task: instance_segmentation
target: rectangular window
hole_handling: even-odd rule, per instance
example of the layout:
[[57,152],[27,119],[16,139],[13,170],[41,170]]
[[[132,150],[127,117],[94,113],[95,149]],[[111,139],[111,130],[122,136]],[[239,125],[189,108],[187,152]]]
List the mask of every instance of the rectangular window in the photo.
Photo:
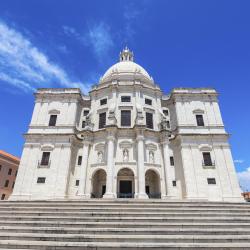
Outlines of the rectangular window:
[[176,180],[172,181],[172,184],[175,188],[176,184],[176,181],[174,181]]
[[172,156],[170,156],[170,165],[173,166],[174,166],[174,157]]
[[6,195],[4,194],[1,195],[1,200],[4,200]]
[[129,110],[121,110],[121,126],[131,126],[131,111]]
[[8,187],[9,183],[9,180],[6,180],[5,183],[4,187]]
[[84,111],[83,115],[86,116],[89,114],[89,110],[84,110]]
[[211,156],[210,152],[204,152],[202,153],[203,155],[203,165],[208,166],[212,166],[213,165],[212,162]]
[[15,183],[15,182],[14,180],[12,187],[13,190]]
[[196,115],[197,126],[204,126],[204,124],[203,115]]
[[151,113],[146,112],[146,127],[152,129],[153,129],[153,114]]
[[152,100],[147,98],[145,98],[145,104],[150,105],[152,105]]
[[170,122],[168,120],[167,122],[166,125],[167,123],[167,128],[170,128]]
[[100,113],[99,116],[99,129],[104,128],[106,124],[106,112],[102,113]]
[[79,180],[76,180],[75,185],[75,186],[79,186]]
[[168,110],[163,110],[164,115],[166,116],[170,115],[169,114]]
[[107,98],[103,99],[100,100],[100,105],[104,105],[107,104]]
[[50,115],[49,126],[56,126],[57,116],[58,115]]
[[50,152],[43,152],[42,156],[41,165],[46,166],[50,165],[49,164],[50,154]]
[[131,97],[129,96],[121,96],[121,102],[131,102]]
[[0,172],[2,168],[2,165],[0,165]]
[[15,177],[17,176],[18,170],[16,170]]
[[212,184],[212,185],[216,184],[216,182],[215,178],[207,178],[207,182],[208,184]]
[[82,163],[82,156],[78,156],[78,165],[80,166]]
[[82,121],[82,128],[85,128],[86,122],[84,121]]
[[12,174],[12,170],[11,167],[8,171],[8,175],[11,175]]
[[45,183],[46,178],[44,177],[38,177],[37,179],[37,183]]

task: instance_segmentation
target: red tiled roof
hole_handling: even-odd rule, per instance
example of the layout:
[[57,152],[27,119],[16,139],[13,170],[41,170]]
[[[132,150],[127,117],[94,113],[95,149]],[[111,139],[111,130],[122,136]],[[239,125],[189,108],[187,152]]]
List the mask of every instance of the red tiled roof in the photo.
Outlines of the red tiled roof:
[[20,158],[19,158],[8,153],[2,150],[0,150],[0,156],[4,156],[6,158],[12,159],[12,160],[20,162]]

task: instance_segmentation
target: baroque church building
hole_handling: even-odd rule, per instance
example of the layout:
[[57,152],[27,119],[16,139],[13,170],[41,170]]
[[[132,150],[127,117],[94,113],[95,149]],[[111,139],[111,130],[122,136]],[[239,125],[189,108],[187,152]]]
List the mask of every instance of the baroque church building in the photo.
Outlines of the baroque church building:
[[233,202],[243,201],[228,141],[229,136],[225,130],[218,103],[218,94],[214,89],[206,88],[175,88],[170,94],[165,95],[149,75],[144,68],[134,62],[132,52],[126,48],[120,54],[120,61],[109,68],[100,80],[99,84],[92,87],[88,95],[83,95],[78,88],[52,89],[38,89],[35,95],[35,103],[33,115],[28,131],[25,135],[25,142],[15,186],[11,199],[16,200],[73,199],[101,198],[106,199],[123,198],[146,199],[154,198],[163,199],[186,200],[227,201]]

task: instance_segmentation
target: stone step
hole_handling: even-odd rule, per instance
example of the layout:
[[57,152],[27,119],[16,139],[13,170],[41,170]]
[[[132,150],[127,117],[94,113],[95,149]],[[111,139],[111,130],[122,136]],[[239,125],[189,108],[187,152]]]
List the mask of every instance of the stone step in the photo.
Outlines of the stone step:
[[37,241],[28,241],[4,240],[0,240],[0,249],[32,249],[49,250],[47,249],[60,250],[70,249],[79,250],[87,250],[91,249],[100,250],[116,250],[139,249],[144,249],[151,250],[149,249],[160,250],[166,250],[164,249],[173,250],[195,250],[199,249],[208,250],[221,250],[225,249],[236,250],[250,250],[250,243],[236,243],[232,242],[228,243],[157,243],[148,243],[120,242],[65,242],[43,241],[45,242]]
[[167,228],[190,228],[194,227],[203,228],[211,228],[215,229],[220,228],[224,229],[231,228],[237,230],[237,228],[241,228],[250,229],[250,223],[240,222],[241,223],[231,222],[203,222],[197,223],[199,222],[185,222],[179,221],[178,223],[168,222],[151,222],[137,221],[136,223],[132,222],[125,221],[111,222],[107,221],[103,222],[98,222],[94,221],[90,222],[86,221],[82,222],[76,221],[75,222],[69,221],[35,221],[37,220],[31,221],[23,221],[15,220],[11,221],[6,220],[2,220],[0,223],[1,226],[21,226],[19,225],[25,226],[40,227],[44,226],[49,227],[53,227],[57,226],[62,227],[69,228],[73,227],[78,228],[90,228],[103,227],[103,228],[107,227],[112,228],[112,227],[119,228],[154,228],[158,229]]
[[231,207],[226,208],[220,207],[222,208],[206,208],[202,207],[196,208],[182,208],[184,207],[171,208],[167,207],[163,208],[156,207],[152,208],[146,207],[143,208],[139,207],[130,207],[126,208],[118,207],[111,208],[113,207],[107,207],[103,208],[102,206],[84,207],[85,206],[77,207],[61,207],[63,206],[58,207],[54,206],[48,207],[40,206],[39,208],[29,207],[23,207],[18,206],[20,207],[0,207],[0,212],[5,211],[34,211],[35,208],[37,212],[39,210],[37,209],[48,212],[50,211],[65,212],[83,211],[88,212],[93,211],[114,212],[120,211],[139,212],[143,211],[148,212],[181,212],[186,213],[199,211],[202,212],[215,212],[222,213],[226,212],[243,213],[250,213],[250,206],[248,209],[248,207],[243,209],[235,208],[229,208]]
[[183,227],[175,228],[143,228],[137,228],[131,227],[127,228],[107,227],[101,227],[91,228],[87,227],[83,228],[75,227],[71,227],[67,228],[58,226],[58,227],[53,226],[49,227],[39,226],[41,227],[27,226],[0,226],[0,232],[10,232],[33,233],[39,233],[46,234],[50,233],[57,234],[97,234],[95,233],[102,234],[126,234],[155,235],[171,235],[175,234],[186,235],[215,235],[213,234],[220,235],[228,235],[232,234],[239,235],[250,235],[250,228],[240,228],[242,227],[230,228],[226,227],[221,229],[219,228],[206,228],[202,227],[202,228],[197,227],[181,228]]
[[244,202],[240,203],[226,203],[208,202],[210,203],[202,202],[176,202],[164,201],[156,202],[149,200],[144,201],[132,200],[128,201],[116,200],[117,201],[111,200],[103,200],[101,199],[97,201],[93,200],[69,201],[31,201],[22,201],[18,202],[14,201],[10,202],[10,201],[0,201],[0,207],[29,206],[27,207],[35,206],[33,207],[46,206],[48,207],[53,206],[95,206],[97,205],[113,207],[134,207],[138,206],[143,207],[223,207],[240,208],[244,207],[249,209],[250,207],[249,203]]
[[0,240],[9,240],[32,241],[49,241],[86,242],[139,242],[144,242],[157,243],[161,242],[166,243],[173,243],[177,242],[182,243],[200,243],[213,242],[217,243],[238,242],[243,242],[250,243],[250,235],[195,235],[185,235],[181,234],[173,235],[142,235],[128,234],[124,235],[120,234],[84,234],[51,234],[29,233],[16,233],[8,232],[6,233],[0,232]]
[[[87,217],[112,217],[116,216],[123,217],[153,217],[151,218],[158,217],[170,217],[168,216],[176,217],[180,217],[178,216],[185,217],[221,217],[222,215],[225,217],[232,217],[236,218],[244,216],[249,216],[250,212],[234,213],[233,212],[217,213],[217,211],[211,212],[204,211],[178,212],[146,212],[142,210],[141,212],[130,212],[126,211],[122,210],[124,211],[114,212],[103,212],[99,211],[91,212],[80,211],[68,212],[60,212],[60,216],[67,217],[76,217],[80,216]],[[20,217],[28,215],[31,216],[51,216],[58,215],[58,211],[52,211],[46,212],[42,210],[38,209],[40,210],[30,211],[1,211],[1,216],[13,216]]]
[[44,215],[39,216],[33,215],[34,216],[24,215],[20,216],[12,215],[8,217],[1,214],[0,216],[0,220],[12,221],[16,220],[23,221],[21,220],[36,221],[71,221],[69,222],[82,221],[84,222],[89,221],[96,221],[94,222],[101,221],[105,222],[112,221],[132,221],[136,223],[139,221],[146,222],[178,222],[176,221],[183,222],[246,222],[250,223],[250,217],[236,216],[205,217],[200,217],[196,216],[190,217],[179,216],[177,217],[169,216],[147,217],[143,216],[139,217],[121,216],[106,217],[96,216],[72,216],[67,217],[59,215],[55,216],[42,216]]

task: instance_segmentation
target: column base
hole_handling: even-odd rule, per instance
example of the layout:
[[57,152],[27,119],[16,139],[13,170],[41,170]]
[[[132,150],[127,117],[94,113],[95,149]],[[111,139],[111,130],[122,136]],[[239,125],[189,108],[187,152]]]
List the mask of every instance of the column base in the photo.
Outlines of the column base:
[[90,199],[91,197],[91,195],[89,194],[79,194],[76,196],[80,199]]
[[135,198],[138,199],[149,199],[148,195],[145,193],[137,193],[136,195],[135,193]]
[[161,199],[168,200],[178,199],[174,196],[170,195],[163,195],[162,194]]
[[116,198],[116,195],[113,193],[106,193],[103,195],[103,199],[112,199]]

